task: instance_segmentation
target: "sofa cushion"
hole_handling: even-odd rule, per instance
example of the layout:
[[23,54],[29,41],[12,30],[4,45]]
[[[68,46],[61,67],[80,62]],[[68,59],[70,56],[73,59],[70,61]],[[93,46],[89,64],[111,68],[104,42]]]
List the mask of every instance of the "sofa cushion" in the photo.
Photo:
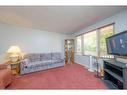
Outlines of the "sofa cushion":
[[44,63],[42,64],[47,63],[51,63],[53,61],[51,60],[45,60],[40,62]]
[[59,63],[65,61],[61,59],[55,59],[51,61],[53,62],[51,63]]
[[31,62],[40,61],[40,57],[41,59],[40,54],[32,53],[30,54],[25,55],[25,57],[23,58],[29,59]]
[[56,51],[56,53],[52,53],[52,60],[57,59],[61,59],[61,53],[57,53]]
[[27,65],[31,63],[32,62],[28,59],[24,59],[24,61],[23,59],[21,63],[24,65]]
[[50,60],[51,60],[51,53],[44,53],[40,55],[41,59],[40,57],[41,61]]
[[46,65],[51,64],[51,60],[48,60],[44,61],[40,61],[32,62],[29,64],[27,64],[26,68],[30,68],[35,67],[42,66]]
[[32,62],[29,64],[27,64],[26,68],[30,67],[34,67],[38,66],[43,62],[39,61],[35,61],[37,62]]

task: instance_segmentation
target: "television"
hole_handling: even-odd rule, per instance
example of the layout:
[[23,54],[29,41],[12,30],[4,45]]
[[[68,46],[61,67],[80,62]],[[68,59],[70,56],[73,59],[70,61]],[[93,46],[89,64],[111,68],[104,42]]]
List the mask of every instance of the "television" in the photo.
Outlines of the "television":
[[109,54],[123,56],[127,56],[127,31],[125,31],[114,35],[107,38],[106,39],[107,53]]

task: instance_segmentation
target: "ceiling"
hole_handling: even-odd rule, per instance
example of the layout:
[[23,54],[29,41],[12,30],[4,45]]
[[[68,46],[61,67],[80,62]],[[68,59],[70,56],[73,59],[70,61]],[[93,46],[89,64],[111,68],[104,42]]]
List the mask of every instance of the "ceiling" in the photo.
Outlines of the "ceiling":
[[0,22],[1,22],[17,26],[31,28],[42,30],[44,31],[55,32],[66,34],[71,34],[80,30],[99,21],[111,16],[124,10],[127,9],[127,6],[28,6],[22,6],[18,7],[18,6],[13,7],[9,7],[1,6],[0,9]]

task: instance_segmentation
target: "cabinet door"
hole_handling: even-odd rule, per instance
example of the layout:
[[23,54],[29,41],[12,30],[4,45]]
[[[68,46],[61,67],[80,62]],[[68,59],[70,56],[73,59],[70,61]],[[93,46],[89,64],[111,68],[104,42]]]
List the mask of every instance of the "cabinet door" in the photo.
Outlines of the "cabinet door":
[[127,69],[123,69],[123,77],[124,81],[123,88],[126,89],[127,89]]

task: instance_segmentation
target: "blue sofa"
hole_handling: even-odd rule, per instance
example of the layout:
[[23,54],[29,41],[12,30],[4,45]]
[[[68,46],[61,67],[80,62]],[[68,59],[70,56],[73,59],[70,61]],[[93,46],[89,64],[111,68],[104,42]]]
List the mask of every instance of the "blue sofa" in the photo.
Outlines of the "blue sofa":
[[63,66],[65,65],[65,61],[64,58],[61,57],[61,53],[57,52],[53,53],[40,53],[42,54],[36,53],[27,54],[24,56],[24,60],[21,61],[20,66],[20,74],[25,74],[37,71],[44,70],[57,67]]

